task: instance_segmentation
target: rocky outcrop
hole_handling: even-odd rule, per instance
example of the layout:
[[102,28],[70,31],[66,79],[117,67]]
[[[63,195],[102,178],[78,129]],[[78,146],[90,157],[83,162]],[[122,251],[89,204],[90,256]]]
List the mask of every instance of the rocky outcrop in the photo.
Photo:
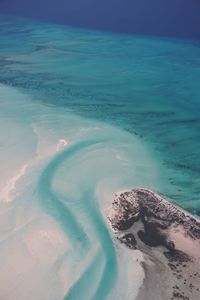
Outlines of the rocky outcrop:
[[[159,195],[152,191],[147,189],[138,189],[140,188],[125,192],[116,197],[113,203],[112,207],[111,212],[108,217],[114,230],[126,230],[130,228],[134,223],[140,219],[143,222],[146,234],[146,238],[151,232],[158,233],[163,229],[167,229],[171,225],[181,225],[189,236],[194,239],[200,239],[200,222],[196,219],[171,203],[169,202]],[[173,245],[168,242],[168,246],[172,249]],[[138,234],[145,239],[144,234]]]
[[116,197],[113,203],[112,208],[108,217],[111,223],[114,230],[125,230],[129,228],[137,221],[140,216],[140,204],[134,193],[131,191],[132,192],[127,192],[123,193],[119,196],[116,196]]
[[189,300],[195,300],[200,299],[200,291],[199,287],[200,283],[200,221],[188,213],[177,207],[153,191],[146,189],[139,188],[116,195],[108,217],[112,227],[120,243],[133,250],[138,249],[143,253],[145,259],[142,265],[145,273],[145,279],[136,300],[174,300],[178,299]]

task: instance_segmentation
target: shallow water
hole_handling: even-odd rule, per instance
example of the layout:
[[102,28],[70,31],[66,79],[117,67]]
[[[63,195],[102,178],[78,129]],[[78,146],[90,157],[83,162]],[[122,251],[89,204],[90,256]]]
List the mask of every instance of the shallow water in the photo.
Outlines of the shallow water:
[[[144,184],[150,186],[158,185],[159,181],[158,171],[155,163],[141,143],[132,135],[114,127],[98,121],[84,119],[71,113],[67,109],[45,106],[34,101],[28,96],[11,87],[0,85],[1,146],[1,200],[0,204],[1,218],[1,260],[0,275],[1,297],[7,299],[58,299],[121,299],[121,297],[132,298],[143,278],[143,271],[139,264],[140,253],[131,254],[124,249],[116,248],[105,219],[115,193],[120,190]],[[10,288],[10,282],[16,280],[16,287]],[[129,282],[129,276],[135,279],[134,284]],[[30,286],[23,287],[28,280]],[[130,260],[135,261],[131,266]]]
[[[75,29],[0,15],[0,123],[0,153],[1,175],[0,185],[1,239],[0,295],[2,299],[91,299],[131,299],[136,295],[144,274],[139,262],[143,259],[138,252],[133,253],[115,244],[105,217],[115,193],[121,190],[138,186],[149,187],[162,193],[192,212],[200,215],[200,204],[199,200],[200,184],[199,174],[200,124],[199,112],[200,106],[200,43],[196,41],[182,41],[109,34]],[[10,288],[11,281],[16,283]]]

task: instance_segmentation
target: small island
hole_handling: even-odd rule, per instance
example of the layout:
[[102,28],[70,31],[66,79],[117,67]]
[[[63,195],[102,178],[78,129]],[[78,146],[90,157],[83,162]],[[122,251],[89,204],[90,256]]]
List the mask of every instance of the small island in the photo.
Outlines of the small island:
[[200,299],[200,221],[191,215],[151,190],[142,188],[138,188],[124,192],[116,196],[112,204],[112,207],[109,213],[108,218],[117,238],[125,246],[133,250],[140,250],[144,255],[144,262],[142,263],[145,274],[145,278],[136,300],[173,300],[177,299],[188,300],[195,300]]

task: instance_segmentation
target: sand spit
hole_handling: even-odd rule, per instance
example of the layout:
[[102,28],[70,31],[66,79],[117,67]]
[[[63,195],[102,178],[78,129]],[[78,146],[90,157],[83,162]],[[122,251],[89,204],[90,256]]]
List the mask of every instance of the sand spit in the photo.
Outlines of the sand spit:
[[115,198],[108,217],[112,227],[116,234],[117,239],[127,247],[131,249],[138,249],[144,254],[145,260],[143,267],[146,275],[142,286],[135,300],[174,300],[178,299],[187,300],[195,300],[200,299],[200,221],[194,218],[193,216],[172,204],[162,197],[151,190],[141,188],[121,193]]

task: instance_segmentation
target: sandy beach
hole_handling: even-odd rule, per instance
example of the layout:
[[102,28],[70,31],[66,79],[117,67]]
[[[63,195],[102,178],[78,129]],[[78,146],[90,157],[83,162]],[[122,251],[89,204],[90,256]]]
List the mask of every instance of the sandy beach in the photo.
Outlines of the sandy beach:
[[145,278],[137,296],[135,300],[173,300],[177,299],[190,300],[196,300],[200,298],[200,222],[191,215],[169,202],[158,194],[146,189],[136,189],[121,194],[115,197],[112,208],[108,217],[115,232],[117,239],[127,247],[133,250],[138,248],[143,254],[145,259],[142,264],[145,274]]

